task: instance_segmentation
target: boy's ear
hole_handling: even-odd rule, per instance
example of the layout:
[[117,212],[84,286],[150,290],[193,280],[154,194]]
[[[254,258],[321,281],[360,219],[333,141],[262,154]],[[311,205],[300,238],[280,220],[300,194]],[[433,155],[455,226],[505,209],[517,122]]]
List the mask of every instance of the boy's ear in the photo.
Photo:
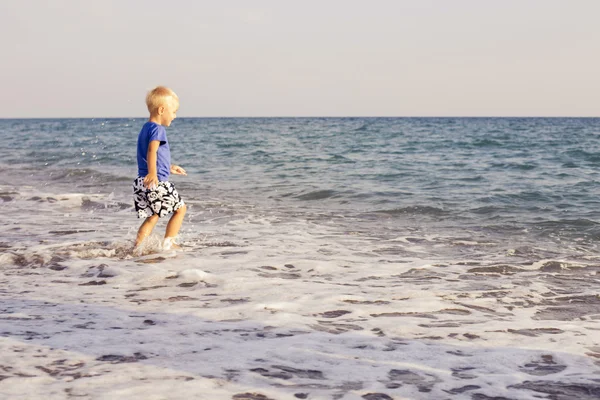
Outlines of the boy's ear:
[[162,115],[163,114],[165,110],[165,106],[159,106],[157,110],[158,115]]

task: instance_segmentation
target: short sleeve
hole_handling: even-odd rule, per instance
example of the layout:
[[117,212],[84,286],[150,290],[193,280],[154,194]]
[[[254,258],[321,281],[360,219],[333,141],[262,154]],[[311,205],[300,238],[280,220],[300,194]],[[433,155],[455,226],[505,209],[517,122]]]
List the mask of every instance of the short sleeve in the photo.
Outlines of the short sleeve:
[[150,129],[149,132],[149,141],[158,141],[162,144],[166,143],[167,139],[166,135],[166,131],[164,127],[160,125],[156,124],[153,124]]

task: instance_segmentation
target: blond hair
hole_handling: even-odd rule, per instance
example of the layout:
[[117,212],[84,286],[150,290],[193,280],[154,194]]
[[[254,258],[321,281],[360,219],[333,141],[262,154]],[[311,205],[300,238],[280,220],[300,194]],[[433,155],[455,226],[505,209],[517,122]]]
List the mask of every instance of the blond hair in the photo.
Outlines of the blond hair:
[[159,86],[149,91],[146,97],[146,103],[148,110],[151,114],[155,113],[159,107],[164,105],[172,99],[178,103],[179,103],[179,99],[177,95],[170,88],[163,86]]

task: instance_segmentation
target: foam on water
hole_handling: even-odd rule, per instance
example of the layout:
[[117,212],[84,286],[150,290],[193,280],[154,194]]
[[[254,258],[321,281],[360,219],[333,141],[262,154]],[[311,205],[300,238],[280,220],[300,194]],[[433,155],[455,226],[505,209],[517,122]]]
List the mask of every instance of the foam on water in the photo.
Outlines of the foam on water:
[[[209,392],[211,398],[312,398],[477,398],[496,397],[532,399],[541,394],[564,393],[563,397],[594,398],[598,393],[600,346],[597,340],[600,317],[600,300],[597,295],[599,267],[593,262],[556,259],[528,260],[517,252],[483,257],[489,243],[436,235],[383,238],[344,230],[344,226],[309,218],[286,220],[260,209],[227,205],[228,215],[188,224],[181,235],[184,252],[162,252],[156,247],[141,257],[130,250],[137,223],[131,211],[109,206],[126,200],[120,195],[95,196],[89,200],[106,205],[103,209],[83,207],[85,195],[42,193],[13,187],[15,199],[5,204],[3,236],[15,226],[28,230],[27,216],[19,220],[20,198],[57,198],[57,202],[38,201],[37,226],[3,245],[0,326],[4,364],[2,396],[35,395],[51,389],[58,399],[66,393],[102,398],[106,396],[188,398],[190,391]],[[460,257],[454,260],[445,257],[447,247]],[[544,249],[521,249],[522,254],[540,253]],[[466,261],[463,252],[478,256]],[[215,214],[216,209],[202,211],[202,215]],[[91,217],[97,229],[89,229]],[[157,233],[152,242],[161,243]]]

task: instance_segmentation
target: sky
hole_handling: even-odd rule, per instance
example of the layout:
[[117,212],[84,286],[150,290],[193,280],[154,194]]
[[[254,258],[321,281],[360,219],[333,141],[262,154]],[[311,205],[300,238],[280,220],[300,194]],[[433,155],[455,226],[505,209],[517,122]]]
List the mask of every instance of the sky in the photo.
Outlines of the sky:
[[0,83],[8,95],[0,97],[0,118],[137,117],[146,116],[145,92],[158,85],[169,85],[180,97],[179,117],[294,116],[600,116],[600,0],[221,0],[112,0],[92,1],[70,0],[0,0],[0,34],[3,39],[0,58]]

